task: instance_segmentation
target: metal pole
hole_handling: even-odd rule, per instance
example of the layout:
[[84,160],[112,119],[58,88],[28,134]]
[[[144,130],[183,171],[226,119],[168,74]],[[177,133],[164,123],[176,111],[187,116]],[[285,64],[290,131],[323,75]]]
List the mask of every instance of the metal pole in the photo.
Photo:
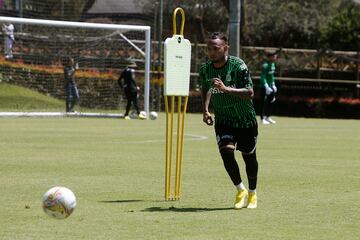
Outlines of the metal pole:
[[19,17],[21,17],[22,19],[23,15],[23,0],[19,0]]
[[241,0],[230,0],[230,4],[229,21],[229,46],[230,44],[229,54],[238,57],[240,52],[240,29],[241,9]]
[[355,68],[356,74],[356,78],[357,82],[356,86],[357,98],[360,98],[360,70],[359,72],[360,68],[359,70],[360,63],[359,65],[360,57],[360,51],[357,52],[357,57],[359,61],[356,62],[356,70]]
[[64,0],[61,0],[61,19],[64,20]]
[[[23,18],[23,0],[18,0],[18,2],[19,6],[18,4],[19,16],[21,18]],[[19,27],[19,31],[21,32],[23,31],[23,27],[22,23]]]
[[[160,0],[159,6],[158,29],[158,61],[157,65],[158,69],[158,81],[161,77],[162,65],[162,60],[161,62],[162,56],[162,38],[163,20],[163,0]],[[162,95],[160,81],[159,80],[158,82],[158,93],[157,110],[160,111],[161,111],[161,97]]]
[[150,74],[151,54],[151,30],[150,28],[145,31],[146,44],[145,45],[145,90],[144,96],[145,98],[144,103],[145,101],[144,108],[144,109],[147,115],[145,116],[150,116],[149,99],[150,101]]

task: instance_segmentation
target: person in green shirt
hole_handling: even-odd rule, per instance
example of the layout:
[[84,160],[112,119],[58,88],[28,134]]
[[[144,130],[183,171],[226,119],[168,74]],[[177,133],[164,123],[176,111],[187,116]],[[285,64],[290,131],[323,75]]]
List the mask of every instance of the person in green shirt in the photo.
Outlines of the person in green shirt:
[[[243,60],[237,57],[228,55],[228,51],[229,47],[227,37],[221,33],[215,32],[210,35],[206,41],[209,60],[201,66],[199,73],[202,84],[203,108],[203,121],[210,126],[215,125],[215,131],[218,147],[226,170],[237,190],[235,201],[235,209],[248,208],[257,208],[257,203],[256,187],[257,183],[258,164],[256,154],[256,145],[258,133],[258,129],[255,112],[252,100],[254,94],[252,81],[247,67]],[[246,170],[249,186],[249,190],[247,190],[242,181],[238,164],[235,158],[235,150],[241,151],[243,159],[246,165]],[[214,111],[215,119],[213,120],[212,116],[208,109],[211,102]]]
[[262,67],[260,83],[261,89],[260,97],[261,101],[260,106],[260,116],[262,124],[274,124],[277,122],[271,118],[271,114],[274,102],[275,102],[275,95],[277,92],[277,88],[275,82],[275,77],[274,77],[276,66],[275,68],[275,63],[277,56],[275,52],[267,52],[267,59],[263,62]]

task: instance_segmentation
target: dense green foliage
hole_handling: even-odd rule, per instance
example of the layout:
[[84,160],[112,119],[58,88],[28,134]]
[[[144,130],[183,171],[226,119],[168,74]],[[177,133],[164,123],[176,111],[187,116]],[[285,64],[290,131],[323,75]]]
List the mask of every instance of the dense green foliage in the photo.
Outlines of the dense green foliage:
[[[321,48],[326,47],[338,50],[359,50],[359,46],[360,4],[350,0],[321,0],[317,1],[307,0],[292,0],[288,1],[276,0],[263,1],[261,0],[242,0],[241,44],[253,46],[285,47],[294,48]],[[206,32],[221,31],[226,32],[229,18],[228,10],[229,0],[216,1],[194,0],[190,1],[186,0],[177,0],[164,3],[165,7],[164,23],[167,28],[171,28],[172,18],[171,14],[174,7],[181,6],[187,13],[187,20],[192,31],[189,38],[204,39]],[[195,25],[196,31],[192,30]]]
[[322,42],[324,46],[335,49],[350,50],[360,50],[360,5],[355,6],[349,5],[349,7],[342,9],[330,23],[323,29],[322,36]]
[[[360,2],[352,0],[290,0],[286,1],[280,0],[241,0],[242,7],[241,12],[241,44],[253,46],[287,47],[294,48],[322,48],[326,47],[336,50],[359,50]],[[227,32],[229,16],[229,0],[177,0],[175,1],[164,1],[163,30],[166,36],[172,33],[172,12],[177,7],[181,7],[186,11],[187,30],[188,38],[202,42],[208,32],[217,31]],[[27,17],[81,21],[96,0],[75,0],[71,1],[47,0],[24,0],[23,14]],[[156,26],[157,17],[160,1],[140,0],[136,2],[142,7],[150,19],[154,19],[152,25]]]
[[336,13],[341,0],[329,0],[311,1],[295,0],[287,1],[273,0],[267,1],[253,0],[251,1],[246,1],[245,8],[246,15],[243,33],[243,42],[250,45],[288,47],[299,48],[317,48],[318,40],[320,36],[320,29],[327,24]]

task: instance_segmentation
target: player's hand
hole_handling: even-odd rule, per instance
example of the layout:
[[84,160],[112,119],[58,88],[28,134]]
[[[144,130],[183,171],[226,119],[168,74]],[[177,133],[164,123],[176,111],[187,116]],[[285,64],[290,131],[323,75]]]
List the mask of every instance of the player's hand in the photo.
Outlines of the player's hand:
[[207,125],[212,126],[213,124],[213,119],[211,115],[208,111],[205,111],[203,114],[203,123],[204,121]]
[[269,94],[273,93],[273,89],[268,86],[266,86],[265,89],[265,94],[267,95],[271,95]]
[[227,88],[224,84],[222,80],[219,78],[213,78],[213,87],[214,87],[218,89],[223,92],[226,92],[226,88]]
[[273,92],[276,93],[277,92],[277,88],[275,84],[273,84],[272,87]]

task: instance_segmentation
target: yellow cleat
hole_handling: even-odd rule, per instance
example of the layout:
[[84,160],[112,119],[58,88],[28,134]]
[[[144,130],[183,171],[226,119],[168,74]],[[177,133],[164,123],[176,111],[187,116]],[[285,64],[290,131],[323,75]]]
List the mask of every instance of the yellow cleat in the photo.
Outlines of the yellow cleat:
[[257,208],[257,196],[255,192],[249,192],[248,197],[248,201],[247,208],[253,209]]
[[236,195],[235,204],[234,208],[237,209],[245,208],[247,206],[248,198],[248,192],[245,188],[244,190],[239,190]]
[[125,116],[124,118],[125,120],[129,120],[132,119],[128,116]]

